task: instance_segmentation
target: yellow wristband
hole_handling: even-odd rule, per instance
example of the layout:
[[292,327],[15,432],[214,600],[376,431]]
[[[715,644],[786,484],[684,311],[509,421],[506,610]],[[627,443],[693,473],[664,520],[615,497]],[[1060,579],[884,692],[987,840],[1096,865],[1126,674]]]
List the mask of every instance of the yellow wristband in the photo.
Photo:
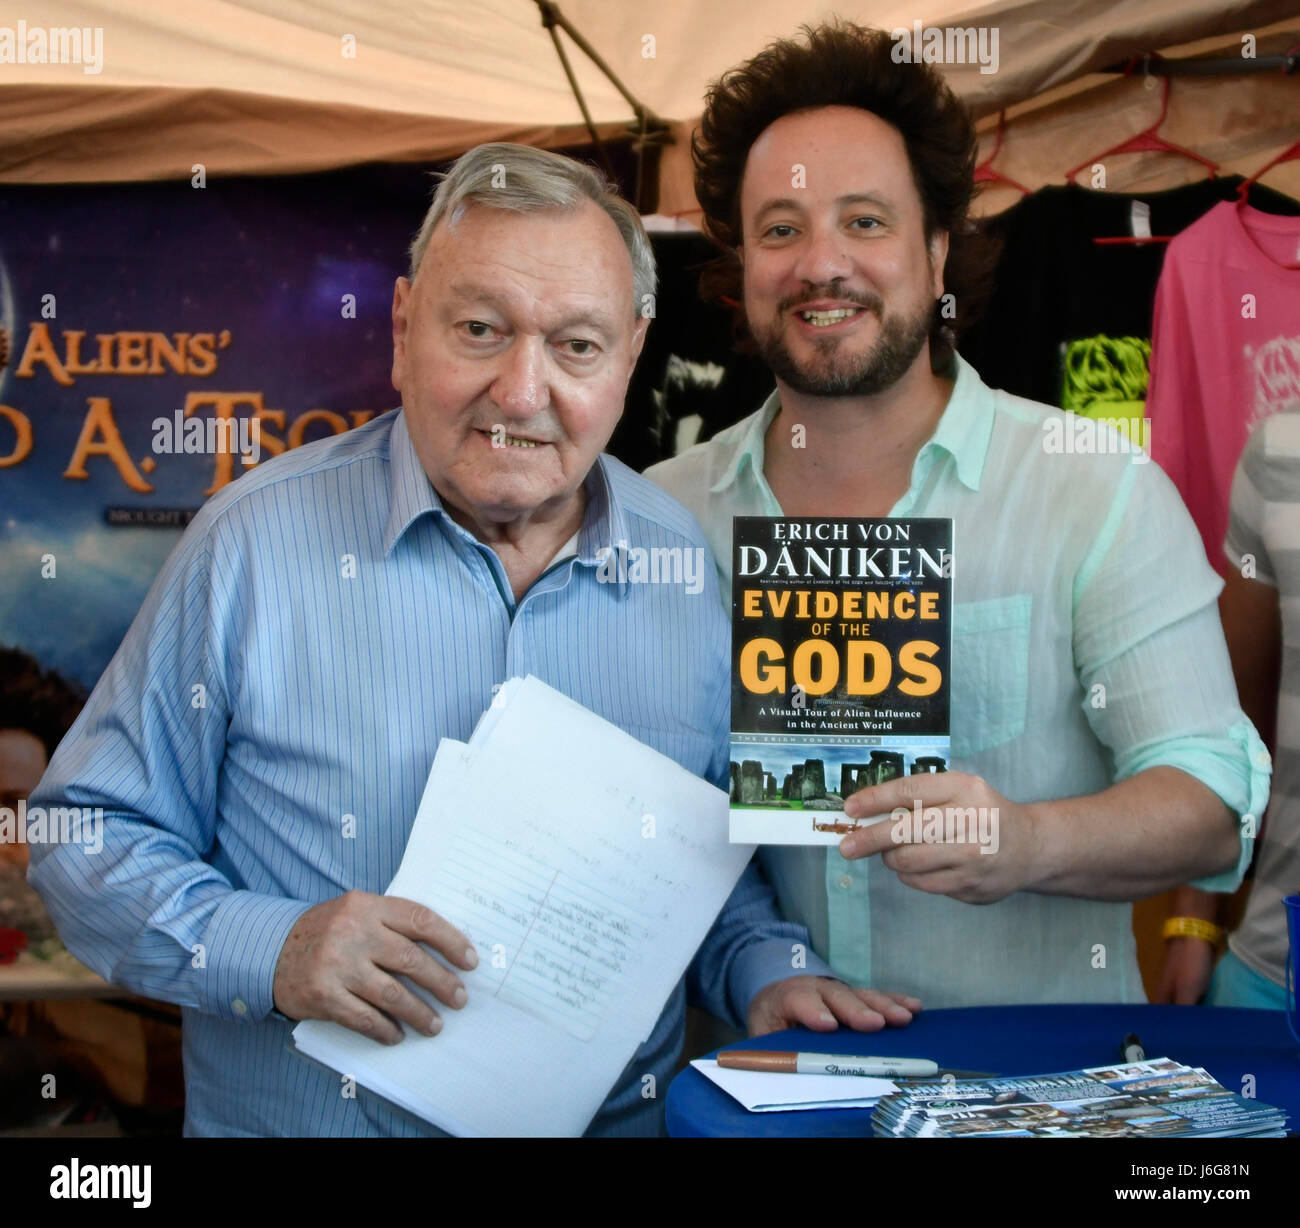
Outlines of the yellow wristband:
[[1217,945],[1226,933],[1222,927],[1199,918],[1180,916],[1167,918],[1163,926],[1162,937],[1167,940],[1173,937],[1187,936],[1201,938],[1213,945]]

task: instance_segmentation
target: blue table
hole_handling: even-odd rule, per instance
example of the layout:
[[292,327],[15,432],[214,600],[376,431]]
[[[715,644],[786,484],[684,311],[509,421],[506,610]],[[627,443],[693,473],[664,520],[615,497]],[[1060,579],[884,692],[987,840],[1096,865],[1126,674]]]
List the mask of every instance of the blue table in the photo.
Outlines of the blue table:
[[[742,1041],[736,1047],[926,1057],[946,1067],[992,1071],[1004,1075],[1026,1075],[1116,1064],[1122,1039],[1130,1031],[1139,1035],[1148,1058],[1166,1057],[1206,1069],[1224,1086],[1241,1094],[1244,1075],[1254,1076],[1254,1097],[1290,1113],[1289,1132],[1300,1132],[1300,1051],[1281,1012],[1228,1008],[1139,1005],[1053,1005],[1045,1006],[989,1007],[922,1011],[908,1027],[863,1035],[844,1028],[827,1035],[798,1029]],[[666,1105],[668,1131],[674,1137],[870,1137],[870,1110],[854,1109],[751,1113],[689,1066],[670,1083]]]

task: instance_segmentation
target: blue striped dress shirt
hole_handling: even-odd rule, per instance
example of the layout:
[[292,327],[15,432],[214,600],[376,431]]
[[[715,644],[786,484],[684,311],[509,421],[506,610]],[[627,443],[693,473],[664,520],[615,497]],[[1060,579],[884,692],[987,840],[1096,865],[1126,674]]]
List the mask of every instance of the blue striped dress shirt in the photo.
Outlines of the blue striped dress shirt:
[[[294,1053],[289,1023],[272,1007],[273,974],[285,937],[306,908],[352,889],[382,893],[398,867],[439,739],[466,739],[501,681],[531,673],[691,770],[723,786],[729,777],[729,634],[703,532],[681,505],[612,458],[602,457],[586,479],[587,504],[575,554],[557,559],[517,603],[497,555],[448,517],[413,449],[403,411],[394,410],[346,434],[302,447],[254,470],[207,501],[162,570],[128,633],[29,804],[104,808],[103,847],[96,855],[77,843],[33,845],[30,876],[71,952],[115,984],[183,1006],[188,1135],[431,1135],[437,1130],[361,1089],[349,1097],[339,1076]],[[737,1026],[758,989],[792,973],[792,949],[809,941],[804,927],[780,920],[770,890],[751,864],[641,1049],[590,1126],[598,1134],[660,1133],[663,1097],[682,1043],[686,996]],[[602,548],[625,542],[632,548],[703,551],[702,584],[630,582],[599,568]],[[809,955],[807,973],[828,971]]]

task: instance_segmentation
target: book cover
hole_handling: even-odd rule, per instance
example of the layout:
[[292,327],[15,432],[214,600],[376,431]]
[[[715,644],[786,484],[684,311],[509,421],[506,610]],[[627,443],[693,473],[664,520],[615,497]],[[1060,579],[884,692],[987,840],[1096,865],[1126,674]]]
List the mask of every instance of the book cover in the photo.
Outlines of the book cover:
[[849,820],[843,812],[844,799],[855,791],[901,776],[948,770],[952,576],[952,520],[940,518],[801,518],[735,517],[733,533],[730,839],[738,843],[835,844],[854,827],[888,815]]

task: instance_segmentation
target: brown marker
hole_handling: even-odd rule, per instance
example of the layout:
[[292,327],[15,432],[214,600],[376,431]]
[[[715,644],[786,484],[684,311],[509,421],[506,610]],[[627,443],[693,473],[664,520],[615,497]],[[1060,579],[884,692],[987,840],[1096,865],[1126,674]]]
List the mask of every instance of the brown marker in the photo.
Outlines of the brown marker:
[[725,1068],[777,1073],[825,1074],[883,1078],[934,1077],[939,1069],[937,1062],[926,1059],[824,1054],[789,1051],[774,1051],[733,1049],[719,1051],[716,1059],[719,1066]]

